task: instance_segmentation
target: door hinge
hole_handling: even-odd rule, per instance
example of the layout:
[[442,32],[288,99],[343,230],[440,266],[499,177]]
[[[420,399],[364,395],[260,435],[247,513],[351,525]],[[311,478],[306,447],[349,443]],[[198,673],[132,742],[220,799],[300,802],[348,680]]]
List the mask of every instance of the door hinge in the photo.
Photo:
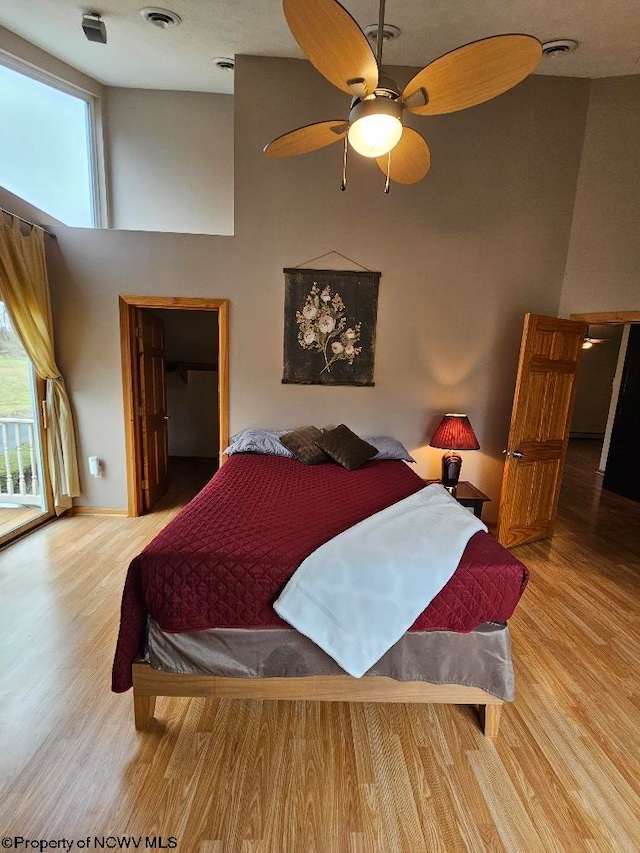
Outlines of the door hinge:
[[148,482],[145,478],[144,480],[143,478],[141,486],[143,490],[148,490],[149,488]]
[[137,325],[135,329],[135,334],[136,338],[140,338],[143,337],[143,328],[141,325]]
[[144,415],[144,407],[142,406],[138,406],[138,413],[139,417],[143,417]]

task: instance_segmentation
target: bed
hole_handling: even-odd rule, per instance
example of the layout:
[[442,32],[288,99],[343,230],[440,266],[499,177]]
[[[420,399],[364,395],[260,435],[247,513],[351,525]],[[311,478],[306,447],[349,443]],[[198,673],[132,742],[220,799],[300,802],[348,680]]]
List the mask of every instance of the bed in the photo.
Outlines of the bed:
[[273,604],[305,556],[350,527],[426,487],[423,481],[402,461],[369,461],[353,472],[332,463],[308,466],[292,458],[252,453],[234,454],[200,493],[173,519],[129,566],[123,594],[120,628],[113,668],[112,690],[121,693],[133,687],[136,728],[147,729],[153,717],[156,696],[195,696],[352,701],[464,703],[478,706],[486,736],[497,736],[502,703],[513,698],[513,679],[507,622],[527,584],[527,569],[485,531],[471,536],[455,574],[396,645],[361,679],[344,674],[330,657],[277,616]]

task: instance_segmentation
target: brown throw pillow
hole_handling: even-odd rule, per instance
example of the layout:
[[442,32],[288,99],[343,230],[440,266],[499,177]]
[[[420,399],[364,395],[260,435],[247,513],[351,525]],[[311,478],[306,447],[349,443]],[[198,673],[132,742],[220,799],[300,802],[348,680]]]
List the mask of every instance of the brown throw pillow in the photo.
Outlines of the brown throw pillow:
[[335,461],[350,471],[356,469],[377,454],[377,449],[373,446],[359,437],[344,424],[341,424],[334,429],[324,433],[315,440],[316,445]]
[[316,426],[303,426],[283,435],[279,439],[282,444],[294,454],[297,459],[307,465],[314,465],[328,460],[327,455],[315,444],[316,440],[322,437],[322,433]]

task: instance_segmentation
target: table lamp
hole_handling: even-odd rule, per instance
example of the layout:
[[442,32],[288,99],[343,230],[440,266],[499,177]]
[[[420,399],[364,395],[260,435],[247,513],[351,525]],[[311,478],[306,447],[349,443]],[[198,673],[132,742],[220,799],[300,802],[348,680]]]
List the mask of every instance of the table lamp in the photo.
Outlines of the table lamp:
[[454,451],[465,450],[478,450],[480,446],[472,427],[466,414],[454,413],[446,413],[429,443],[433,447],[447,450],[442,459],[442,474],[441,483],[448,488],[455,488],[459,481],[462,463],[462,457]]

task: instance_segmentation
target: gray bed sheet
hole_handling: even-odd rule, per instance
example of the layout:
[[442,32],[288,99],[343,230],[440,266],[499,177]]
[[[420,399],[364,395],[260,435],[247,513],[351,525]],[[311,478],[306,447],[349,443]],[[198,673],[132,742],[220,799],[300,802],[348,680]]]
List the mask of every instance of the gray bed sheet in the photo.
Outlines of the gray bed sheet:
[[[217,629],[188,633],[165,633],[150,618],[147,640],[146,658],[153,668],[170,673],[246,678],[301,677],[312,675],[345,675],[344,670],[316,644],[292,628],[242,629]],[[506,623],[485,623],[469,634],[444,631],[408,632],[363,676],[387,676],[400,681],[422,681],[437,684],[455,684],[478,687],[505,701],[512,701],[514,696],[514,677],[511,659],[509,631]]]

